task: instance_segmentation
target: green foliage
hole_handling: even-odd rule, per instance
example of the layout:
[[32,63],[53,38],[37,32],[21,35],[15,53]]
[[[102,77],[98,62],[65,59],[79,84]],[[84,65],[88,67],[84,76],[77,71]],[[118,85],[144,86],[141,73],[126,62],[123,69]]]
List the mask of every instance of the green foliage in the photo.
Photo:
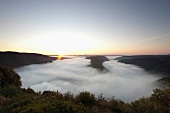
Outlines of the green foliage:
[[0,94],[4,95],[6,97],[12,97],[22,93],[22,89],[14,86],[3,86],[5,87],[1,87],[0,90]]
[[27,89],[23,88],[22,90],[24,93],[31,94],[35,94],[36,92],[32,89],[29,87]]
[[170,113],[170,87],[167,87],[169,88],[163,90],[157,89],[155,89],[153,95],[152,93],[151,97],[147,98],[142,98],[136,101],[131,103],[131,107],[135,110],[136,113]]
[[151,97],[150,100],[154,102],[154,107],[156,111],[161,113],[162,112],[163,113],[169,111],[170,111],[170,88],[164,90],[156,89],[155,88],[154,92]]
[[75,106],[72,102],[64,101],[56,101],[56,102],[51,104],[47,104],[47,105],[43,107],[44,112],[47,113],[45,112],[59,113],[76,113],[77,112],[76,105]]
[[3,95],[0,94],[0,109],[7,106],[8,104],[7,103],[9,102],[9,98],[7,98]]
[[134,112],[139,113],[156,113],[154,106],[153,107],[154,102],[150,101],[150,98],[140,98],[140,99],[135,101],[131,103],[131,107],[133,108]]
[[[58,92],[50,91],[46,91],[41,94],[40,93],[32,92],[33,91],[31,88],[25,89],[20,89],[16,88],[15,91],[18,90],[19,93],[15,93],[15,96],[11,93],[9,93],[7,97],[5,93],[0,93],[0,104],[1,110],[0,108],[0,113],[8,113],[6,112],[15,113],[169,113],[170,109],[170,88],[164,89],[166,90],[155,89],[153,94],[148,98],[144,98],[144,97],[131,103],[124,103],[123,101],[112,98],[108,100],[107,98],[107,100],[101,95],[97,98],[95,98],[95,95],[89,92],[81,92],[77,95],[74,98],[74,95],[69,92],[63,94],[57,91]],[[7,90],[11,88],[3,87]]]
[[131,112],[131,109],[130,112],[129,111],[127,108],[126,110],[128,110],[128,111],[125,111],[125,109],[127,107],[128,107],[123,101],[114,99],[114,96],[113,99],[112,97],[108,103],[108,106],[111,111],[115,113],[126,113],[124,112],[128,113],[128,112],[130,113]]
[[91,92],[84,91],[86,92],[82,92],[75,97],[76,101],[76,102],[81,103],[86,107],[91,107],[95,105],[96,101],[95,95],[90,93]]
[[17,101],[12,104],[11,104],[4,109],[3,108],[3,112],[9,112],[16,113],[20,112],[24,109],[27,108],[25,107],[32,103],[32,100],[28,99],[23,100]]
[[12,70],[12,68],[5,66],[0,65],[0,87],[11,85],[18,87],[22,86],[21,85],[20,76]]
[[75,101],[73,93],[72,95],[71,92],[65,92],[67,93],[63,94],[64,101]]

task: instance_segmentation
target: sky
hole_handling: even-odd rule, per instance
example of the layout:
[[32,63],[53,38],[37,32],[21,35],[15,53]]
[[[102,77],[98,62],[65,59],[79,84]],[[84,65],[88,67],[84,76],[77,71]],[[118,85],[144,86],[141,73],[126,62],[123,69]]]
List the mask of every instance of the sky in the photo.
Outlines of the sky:
[[143,54],[170,54],[170,0],[0,0],[0,51],[7,51],[30,52],[46,54],[50,55],[51,54],[116,54],[130,55]]

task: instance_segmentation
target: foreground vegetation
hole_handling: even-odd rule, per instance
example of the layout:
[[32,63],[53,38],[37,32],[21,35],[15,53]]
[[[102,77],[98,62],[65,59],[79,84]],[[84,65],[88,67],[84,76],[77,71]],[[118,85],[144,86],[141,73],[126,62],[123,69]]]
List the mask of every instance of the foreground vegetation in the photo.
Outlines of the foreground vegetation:
[[63,94],[57,91],[52,91],[36,92],[32,89],[30,88],[24,89],[26,88],[21,88],[21,85],[20,76],[16,73],[10,68],[8,67],[0,66],[0,113],[169,113],[170,111],[170,86],[166,89],[162,90],[158,89],[155,89],[153,94],[148,98],[144,98],[144,97],[140,99],[130,103],[124,103],[123,101],[114,99],[114,97],[109,99],[105,99],[102,95],[96,96],[93,94],[89,92],[85,91],[80,93],[74,96],[71,92],[67,92]]

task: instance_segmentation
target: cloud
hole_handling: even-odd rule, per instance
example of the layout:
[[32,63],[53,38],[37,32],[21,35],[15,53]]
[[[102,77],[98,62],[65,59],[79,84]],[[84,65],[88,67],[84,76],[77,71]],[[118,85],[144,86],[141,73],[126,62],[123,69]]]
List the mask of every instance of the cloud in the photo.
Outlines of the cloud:
[[29,87],[29,86],[38,92],[39,91],[50,90],[54,91],[58,90],[63,93],[70,91],[75,94],[77,94],[81,91],[89,91],[97,95],[99,95],[102,93],[104,97],[109,98],[113,97],[113,96],[118,99],[120,99],[126,102],[134,101],[135,100],[141,97],[145,96],[149,96],[152,92],[153,89],[157,87],[153,82],[160,78],[146,72],[142,69],[135,66],[126,64],[120,63],[114,60],[104,62],[104,66],[112,72],[110,73],[101,73],[96,70],[92,68],[86,66],[89,65],[90,60],[81,57],[79,58],[69,59],[65,60],[57,61],[52,62],[54,63],[40,64],[25,66],[14,70],[21,76],[23,87]]

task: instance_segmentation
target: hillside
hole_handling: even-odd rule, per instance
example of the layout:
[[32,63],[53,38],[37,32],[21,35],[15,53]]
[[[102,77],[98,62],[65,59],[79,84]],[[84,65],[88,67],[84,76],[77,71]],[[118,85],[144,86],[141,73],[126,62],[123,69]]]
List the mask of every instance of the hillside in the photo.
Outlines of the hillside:
[[146,70],[147,71],[158,73],[159,73],[163,74],[168,75],[170,76],[170,55],[141,55],[137,56],[125,56],[116,58],[116,61],[117,59],[119,63],[120,62],[127,64],[131,64],[136,65]]
[[47,56],[45,55],[33,53],[26,53],[10,52],[0,52],[0,63],[1,65],[8,66],[14,68],[27,65],[34,64],[38,64],[52,62],[54,60],[56,60],[56,58]]

